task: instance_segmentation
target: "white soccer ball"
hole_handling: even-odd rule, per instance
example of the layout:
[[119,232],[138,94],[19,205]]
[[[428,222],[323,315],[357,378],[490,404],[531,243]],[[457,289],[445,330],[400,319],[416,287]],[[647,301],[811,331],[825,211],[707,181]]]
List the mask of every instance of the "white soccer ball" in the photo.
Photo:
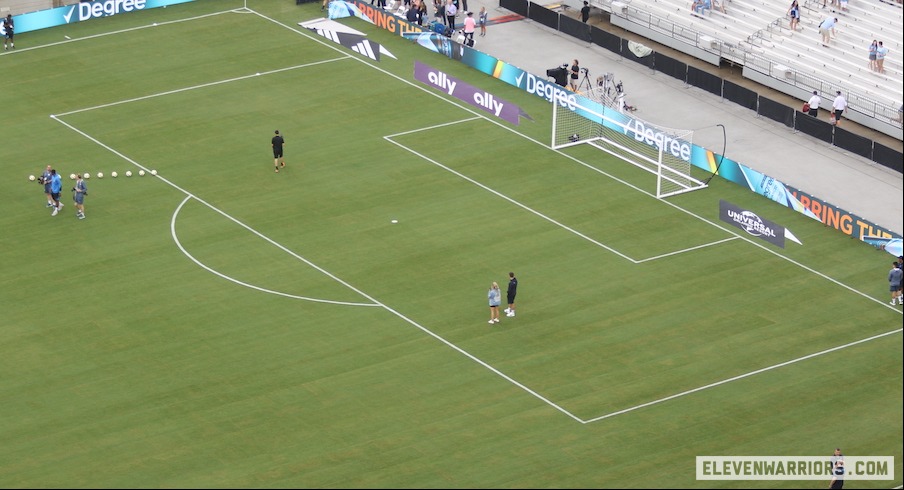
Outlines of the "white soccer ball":
[[101,172],[98,172],[97,174],[97,178],[103,178],[104,176],[105,175]]
[[132,172],[130,171],[126,171],[125,175],[127,176],[125,177],[130,177],[132,176]]
[[143,170],[139,170],[138,174],[140,175],[138,176],[143,176],[145,175],[145,171]]
[[85,179],[89,179],[91,177],[90,173],[86,172],[85,174],[84,172],[83,178]]
[[31,181],[35,181],[36,179],[37,178],[33,175],[29,175],[29,180]]
[[114,172],[111,172],[111,177],[115,178],[118,177],[118,173],[116,171],[112,171]]
[[70,178],[71,180],[75,180],[76,178],[76,174],[72,173],[74,174],[70,174]]
[[155,176],[157,175],[157,171],[154,169],[153,168],[150,172],[152,176],[153,175]]

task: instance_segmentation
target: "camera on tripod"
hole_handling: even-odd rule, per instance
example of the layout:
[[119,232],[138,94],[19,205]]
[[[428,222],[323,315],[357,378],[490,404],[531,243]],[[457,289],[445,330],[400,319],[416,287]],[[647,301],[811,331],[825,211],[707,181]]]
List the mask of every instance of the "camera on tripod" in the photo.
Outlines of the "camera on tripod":
[[585,76],[588,75],[589,75],[589,70],[586,68],[580,68],[580,73],[584,74]]

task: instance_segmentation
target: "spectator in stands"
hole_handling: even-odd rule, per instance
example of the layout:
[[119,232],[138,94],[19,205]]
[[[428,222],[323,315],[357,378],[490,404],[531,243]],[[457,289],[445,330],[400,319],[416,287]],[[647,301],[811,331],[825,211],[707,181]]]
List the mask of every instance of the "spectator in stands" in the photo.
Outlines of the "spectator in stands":
[[822,38],[822,46],[827,47],[829,43],[831,38],[836,36],[834,27],[838,21],[837,17],[833,17],[829,16],[819,25],[819,32]]
[[455,19],[457,12],[457,8],[453,1],[454,0],[446,0],[446,3],[444,7],[444,11],[446,19],[447,26],[451,29],[455,29]]
[[583,7],[581,9],[581,18],[582,22],[587,23],[589,19],[590,13],[590,9],[589,2],[585,0],[583,3]]
[[843,12],[847,12],[848,10],[848,0],[838,0],[839,2],[840,10]]
[[703,16],[706,10],[711,10],[712,6],[711,0],[694,0],[691,8],[694,13],[700,16]]
[[868,66],[870,70],[875,71],[877,65],[876,61],[877,57],[877,51],[878,45],[877,40],[873,40],[870,46],[868,51],[869,61]]
[[800,8],[797,0],[793,0],[791,5],[788,11],[788,15],[790,16],[790,28],[792,31],[796,31],[798,27],[800,19]]
[[418,25],[423,25],[424,19],[428,17],[428,12],[425,0],[415,0],[418,8],[418,17],[417,21]]
[[884,46],[881,40],[878,44],[876,52],[876,71],[880,73],[885,73],[884,66],[884,60],[888,52],[888,48]]
[[817,90],[814,90],[808,102],[809,110],[808,114],[813,117],[818,117],[818,110],[821,99],[818,94]]
[[839,126],[841,119],[843,113],[846,108],[847,103],[840,90],[836,92],[836,97],[833,103],[834,117],[833,117],[835,126]]

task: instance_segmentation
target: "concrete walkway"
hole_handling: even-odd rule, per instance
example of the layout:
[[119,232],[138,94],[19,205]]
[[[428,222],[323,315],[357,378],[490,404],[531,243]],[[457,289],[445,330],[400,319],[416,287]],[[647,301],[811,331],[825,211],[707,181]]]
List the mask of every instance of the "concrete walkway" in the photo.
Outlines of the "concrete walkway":
[[[623,81],[628,103],[639,107],[634,114],[641,119],[666,127],[695,130],[694,143],[718,152],[723,148],[722,131],[715,125],[724,124],[728,138],[725,156],[808,193],[899,234],[904,233],[904,180],[902,174],[795,131],[781,124],[758,116],[752,111],[628,60],[600,47],[582,42],[527,19],[495,23],[491,20],[513,14],[490,0],[468,0],[468,9],[477,13],[481,6],[486,7],[491,22],[484,37],[479,38],[476,48],[537,75],[544,76],[547,70],[577,58],[581,66],[588,69],[591,80],[607,72],[613,72],[616,81]],[[649,43],[654,50],[660,48]]]

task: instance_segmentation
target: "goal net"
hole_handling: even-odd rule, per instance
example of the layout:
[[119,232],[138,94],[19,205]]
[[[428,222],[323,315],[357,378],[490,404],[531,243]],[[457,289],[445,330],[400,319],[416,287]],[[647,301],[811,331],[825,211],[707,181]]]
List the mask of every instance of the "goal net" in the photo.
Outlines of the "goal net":
[[595,87],[582,97],[575,97],[576,102],[572,104],[572,99],[559,99],[553,102],[552,149],[559,149],[580,144],[589,144],[657,176],[656,196],[662,198],[706,187],[705,183],[691,176],[691,154],[693,131],[666,128],[652,124],[624,113],[606,102],[617,100],[598,93]]

